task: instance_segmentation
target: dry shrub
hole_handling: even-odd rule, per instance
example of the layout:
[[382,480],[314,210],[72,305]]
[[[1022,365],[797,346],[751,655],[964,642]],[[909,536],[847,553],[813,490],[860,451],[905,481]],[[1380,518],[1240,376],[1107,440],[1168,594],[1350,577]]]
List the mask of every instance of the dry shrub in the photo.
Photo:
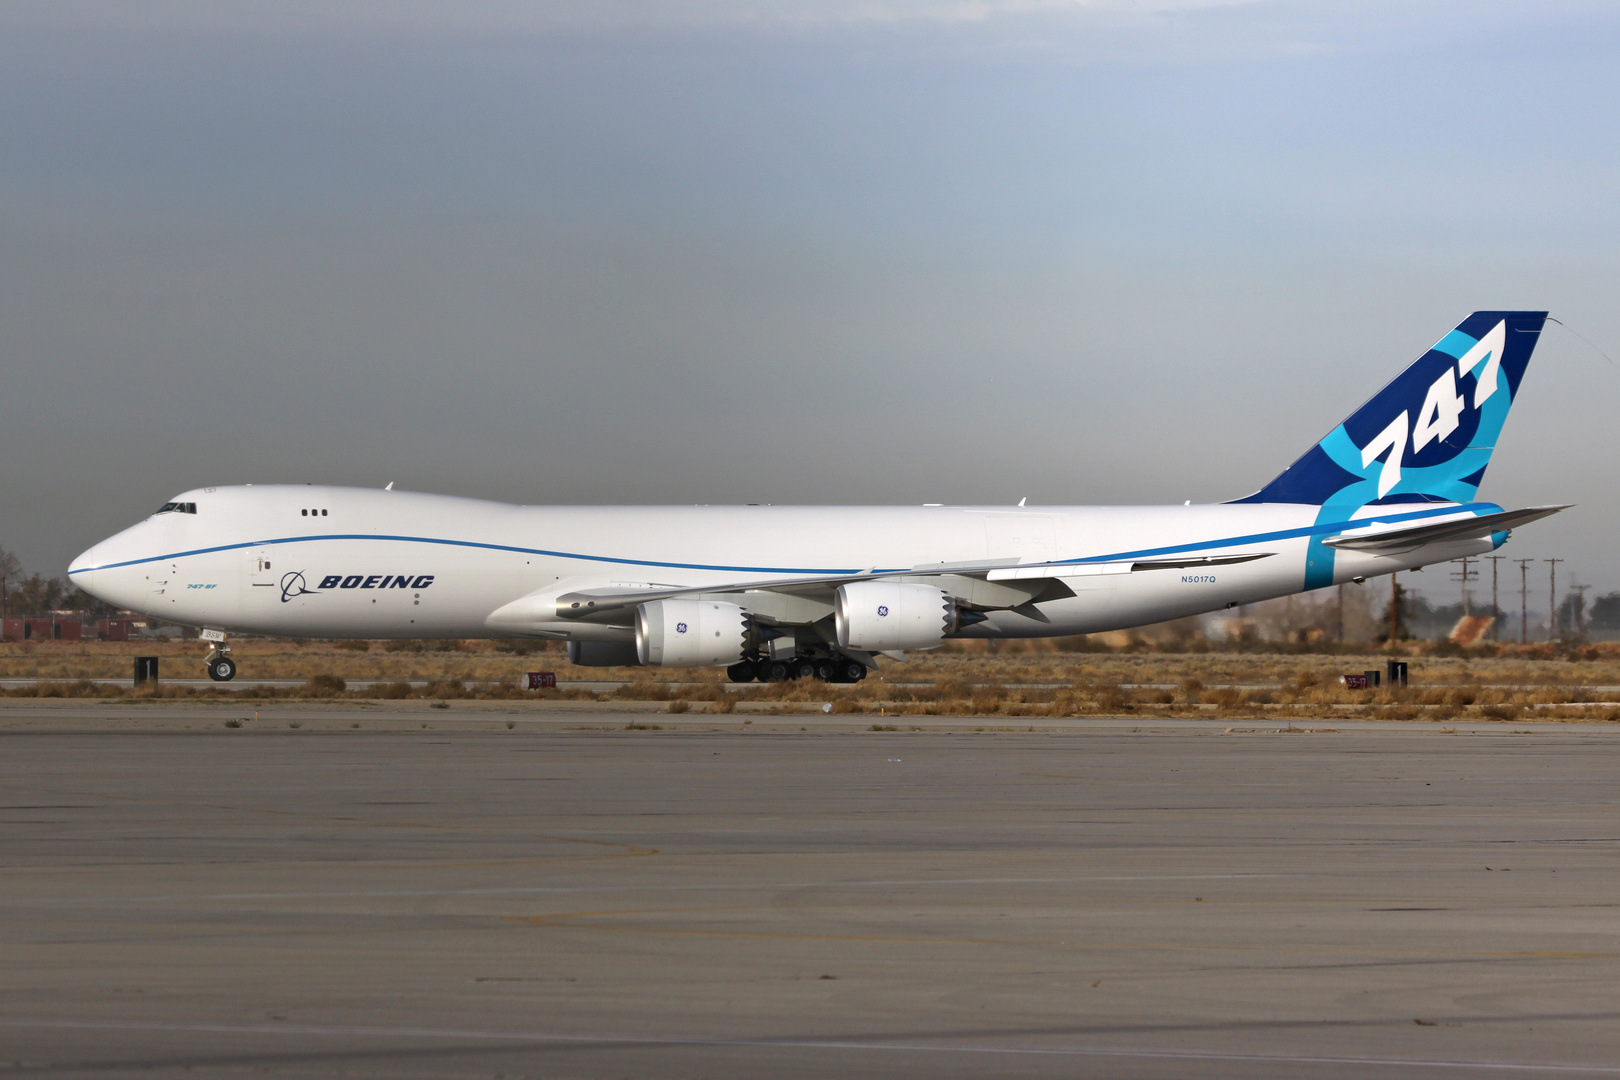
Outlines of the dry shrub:
[[831,713],[843,715],[864,713],[864,708],[850,696],[841,695],[833,699]]
[[1234,708],[1240,703],[1242,695],[1239,691],[1231,687],[1222,687],[1206,695],[1206,699],[1216,705],[1219,709],[1226,710]]
[[611,692],[611,697],[627,700],[664,701],[669,699],[669,690],[667,685],[644,678],[618,687]]
[[976,714],[994,714],[1000,712],[1003,703],[1005,694],[1001,686],[978,688],[974,690],[970,699],[970,708]]
[[1168,691],[1156,691],[1150,695],[1148,700],[1152,703],[1157,704],[1173,704],[1175,700],[1174,695]]
[[1133,705],[1120,691],[1118,686],[1110,685],[1096,687],[1094,691],[1092,706],[1095,711],[1104,712],[1128,712],[1133,710]]
[[669,702],[667,709],[667,713],[679,714],[688,712],[690,707],[687,701],[678,699]]
[[1508,720],[1517,719],[1522,711],[1519,706],[1506,704],[1496,704],[1483,707],[1479,711],[1479,715],[1485,718],[1501,720]]
[[310,677],[306,685],[309,692],[319,695],[326,696],[345,692],[346,684],[344,680],[329,673],[320,673]]
[[423,691],[425,696],[440,700],[462,698],[470,696],[465,689],[461,680],[457,679],[429,682]]
[[494,650],[500,653],[518,656],[528,656],[546,650],[546,644],[542,642],[520,639],[497,640],[494,645]]
[[1460,687],[1451,690],[1445,694],[1444,701],[1445,705],[1461,708],[1475,704],[1478,696],[1477,688],[1467,687]]
[[1085,711],[1088,696],[1085,688],[1077,686],[1058,690],[1053,698],[1050,715],[1065,716],[1074,716],[1079,715]]
[[707,711],[711,713],[722,714],[729,714],[734,713],[737,705],[736,694],[722,690],[717,698],[712,699]]
[[384,650],[389,653],[425,653],[429,647],[425,641],[413,639],[389,640],[384,646]]
[[345,640],[337,643],[336,648],[347,651],[358,652],[368,652],[370,649],[370,642],[365,640]]
[[115,686],[102,687],[88,680],[81,679],[71,682],[50,681],[17,688],[7,692],[7,696],[18,697],[57,698],[73,698],[111,696],[123,693],[122,688]]
[[970,697],[972,691],[967,682],[961,678],[953,676],[938,680],[932,689],[932,696],[935,701],[949,699],[966,699]]
[[409,682],[396,681],[390,683],[374,684],[367,692],[370,697],[379,699],[394,700],[408,698],[413,690]]
[[527,691],[509,683],[498,683],[491,685],[484,685],[468,691],[467,696],[482,700],[513,700],[528,697]]

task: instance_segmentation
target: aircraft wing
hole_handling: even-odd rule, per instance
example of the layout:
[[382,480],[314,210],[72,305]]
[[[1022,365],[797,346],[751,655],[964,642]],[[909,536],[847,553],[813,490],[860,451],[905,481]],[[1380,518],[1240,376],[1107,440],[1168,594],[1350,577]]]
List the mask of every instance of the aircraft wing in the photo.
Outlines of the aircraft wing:
[[1473,516],[1434,523],[1345,533],[1322,541],[1325,545],[1339,549],[1381,554],[1404,552],[1424,544],[1484,537],[1550,516],[1574,504],[1534,507],[1480,516]]
[[[657,600],[699,595],[712,596],[743,593],[776,593],[828,601],[839,586],[866,580],[940,578],[941,587],[953,592],[951,578],[1001,587],[976,602],[969,596],[969,606],[991,609],[1019,607],[1064,579],[1155,570],[1228,565],[1270,557],[1273,551],[1183,558],[1144,559],[1114,562],[1056,562],[1012,565],[1008,560],[991,560],[980,563],[934,564],[904,569],[786,579],[780,578],[693,586],[585,588],[556,595],[555,616],[566,619],[591,619]],[[984,588],[959,590],[984,594]],[[1073,595],[1063,590],[1058,595]]]

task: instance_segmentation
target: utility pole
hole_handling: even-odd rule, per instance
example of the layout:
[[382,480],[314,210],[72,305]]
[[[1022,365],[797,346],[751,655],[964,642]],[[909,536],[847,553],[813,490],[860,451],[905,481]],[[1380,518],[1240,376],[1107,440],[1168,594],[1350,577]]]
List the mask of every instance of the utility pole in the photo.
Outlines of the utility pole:
[[1557,623],[1556,590],[1556,564],[1567,560],[1561,559],[1543,559],[1549,564],[1550,582],[1550,595],[1548,642],[1556,640]]
[[1508,557],[1497,555],[1491,555],[1483,557],[1493,562],[1492,573],[1492,615],[1491,638],[1494,642],[1499,640],[1500,609],[1498,603],[1498,578],[1499,562]]
[[1520,638],[1521,644],[1527,644],[1527,598],[1528,594],[1527,577],[1527,566],[1535,560],[1531,558],[1521,558],[1514,560],[1520,565],[1521,573],[1521,623]]
[[1471,616],[1470,605],[1469,582],[1478,576],[1477,571],[1470,570],[1471,564],[1478,560],[1471,557],[1463,557],[1452,562],[1461,564],[1461,571],[1451,573],[1451,580],[1460,582],[1462,587],[1462,613],[1465,618]]

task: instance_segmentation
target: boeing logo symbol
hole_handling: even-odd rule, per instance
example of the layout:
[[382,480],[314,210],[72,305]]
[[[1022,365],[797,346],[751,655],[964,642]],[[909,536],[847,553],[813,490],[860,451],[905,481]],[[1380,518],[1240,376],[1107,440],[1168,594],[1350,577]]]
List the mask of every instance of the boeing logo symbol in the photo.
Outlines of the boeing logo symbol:
[[282,576],[280,583],[281,595],[281,603],[288,603],[293,598],[304,595],[314,595],[316,591],[307,589],[303,572],[290,572]]

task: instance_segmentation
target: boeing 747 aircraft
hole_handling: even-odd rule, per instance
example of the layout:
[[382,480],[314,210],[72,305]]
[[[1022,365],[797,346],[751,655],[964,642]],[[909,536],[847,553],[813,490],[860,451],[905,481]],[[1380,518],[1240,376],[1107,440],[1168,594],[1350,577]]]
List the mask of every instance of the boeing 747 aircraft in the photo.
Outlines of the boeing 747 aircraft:
[[226,643],[229,633],[355,638],[523,638],[565,641],[571,662],[583,665],[725,666],[736,681],[814,677],[835,682],[859,681],[880,655],[933,648],[952,638],[1058,636],[1113,630],[1202,613],[1487,552],[1505,543],[1511,529],[1564,509],[1559,505],[1510,510],[1474,499],[1545,319],[1546,312],[1476,311],[1258,493],[1214,505],[1061,507],[999,506],[712,507],[708,506],[525,506],[402,491],[299,485],[205,487],[176,495],[149,518],[80,554],[68,572],[80,587],[110,603],[203,630],[211,678],[229,681],[237,670]]

